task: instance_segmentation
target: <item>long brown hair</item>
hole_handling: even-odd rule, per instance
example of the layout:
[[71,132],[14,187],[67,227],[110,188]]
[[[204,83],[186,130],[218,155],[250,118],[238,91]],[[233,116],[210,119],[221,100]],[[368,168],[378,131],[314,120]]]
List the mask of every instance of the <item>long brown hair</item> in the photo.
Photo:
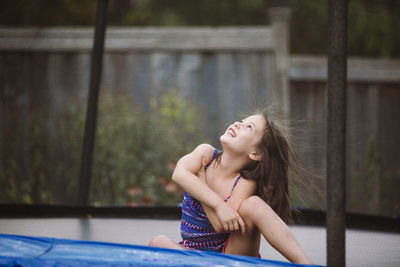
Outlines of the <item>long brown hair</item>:
[[290,169],[295,162],[295,157],[294,152],[290,145],[289,138],[281,127],[276,123],[269,119],[267,114],[265,111],[261,113],[266,121],[266,126],[261,140],[258,146],[259,152],[261,155],[261,160],[253,162],[246,168],[242,171],[242,175],[248,179],[254,179],[257,183],[257,195],[265,201],[286,223],[292,223],[289,190],[289,175]]
[[[266,126],[262,137],[258,147],[261,157],[261,161],[253,161],[241,171],[241,175],[245,178],[257,181],[257,195],[265,201],[277,214],[281,219],[287,223],[292,223],[292,209],[290,205],[289,186],[289,177],[293,169],[297,169],[296,157],[288,136],[281,125],[269,119],[266,111],[263,111],[255,113],[263,116],[266,122]],[[222,151],[217,157],[217,163],[222,153]]]

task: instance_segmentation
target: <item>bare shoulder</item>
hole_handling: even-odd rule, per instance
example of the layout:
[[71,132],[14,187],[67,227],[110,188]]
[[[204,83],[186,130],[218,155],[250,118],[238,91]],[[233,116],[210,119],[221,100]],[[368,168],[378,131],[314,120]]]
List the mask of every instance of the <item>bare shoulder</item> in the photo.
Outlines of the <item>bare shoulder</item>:
[[214,149],[211,145],[207,144],[202,144],[198,146],[192,151],[192,152],[180,158],[177,164],[176,171],[178,168],[178,170],[182,168],[187,170],[195,174],[197,174],[201,168],[203,158],[207,161],[209,161],[212,157]]
[[232,198],[234,198],[238,197],[238,198],[243,200],[251,196],[252,195],[256,194],[257,185],[256,181],[251,179],[246,179],[245,177],[241,177],[243,178],[239,179],[235,188],[232,193]]
[[256,181],[252,179],[248,179],[244,177],[243,176],[240,180],[239,178],[238,185],[236,186],[245,187],[243,188],[249,191],[253,191],[255,194],[257,186],[257,185]]
[[195,152],[197,150],[205,152],[213,151],[212,152],[216,149],[214,147],[209,144],[205,143],[203,143],[199,145],[195,148]]
[[204,157],[208,163],[211,159],[215,150],[215,148],[209,144],[204,143],[197,146],[192,153],[193,153],[201,157]]
[[242,177],[238,182],[236,186],[231,195],[231,197],[227,203],[233,208],[238,211],[240,206],[241,206],[242,202],[251,196],[256,194],[256,192],[257,186],[256,181]]

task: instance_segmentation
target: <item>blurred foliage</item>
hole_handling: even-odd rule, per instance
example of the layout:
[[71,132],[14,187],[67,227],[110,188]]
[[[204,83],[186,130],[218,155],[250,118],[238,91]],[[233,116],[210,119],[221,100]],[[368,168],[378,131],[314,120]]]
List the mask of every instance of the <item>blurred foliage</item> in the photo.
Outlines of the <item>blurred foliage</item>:
[[[48,174],[46,170],[46,138],[43,124],[36,112],[32,112],[29,116],[29,123],[27,129],[31,136],[24,143],[19,145],[16,139],[10,140],[12,149],[11,153],[0,170],[0,202],[19,203],[26,203],[28,204],[35,203],[39,204],[51,202],[48,187]],[[20,164],[22,161],[27,168],[21,168]]]
[[[172,89],[159,97],[151,99],[150,110],[134,109],[129,94],[122,92],[116,93],[109,90],[103,90],[99,102],[98,120],[92,172],[91,189],[89,200],[91,205],[176,205],[182,200],[182,192],[171,180],[172,172],[179,157],[191,151],[196,146],[205,140],[201,133],[203,121],[193,104],[179,96],[176,90]],[[17,168],[18,153],[10,157],[5,169],[0,171],[0,184],[1,202],[37,204],[41,203],[52,204],[67,204],[76,203],[79,172],[85,117],[85,103],[81,100],[69,105],[59,117],[51,135],[38,120],[31,120],[30,133],[26,147],[29,161],[23,181],[19,176],[21,170]],[[46,144],[52,147],[52,152],[46,148]]]
[[[268,8],[276,6],[286,6],[292,8],[291,33],[291,52],[295,54],[327,54],[327,30],[328,24],[327,13],[327,0],[214,0],[176,0],[172,1],[150,0],[109,0],[108,25],[113,26],[218,26],[241,25],[268,25]],[[400,15],[400,0],[350,0],[349,4],[348,27],[348,47],[349,55],[389,58],[400,58]],[[37,0],[33,1],[19,0],[5,0],[0,2],[0,25],[15,26],[82,26],[93,25],[95,21],[97,0]]]
[[389,216],[394,214],[398,214],[398,207],[396,207],[390,199],[390,194],[385,194],[394,186],[395,181],[390,173],[384,171],[384,159],[378,150],[378,146],[376,142],[376,138],[372,133],[368,138],[365,147],[366,148],[364,157],[360,165],[360,169],[354,171],[352,183],[352,192],[349,204],[349,210],[365,213],[376,213]]
[[17,166],[16,155],[13,153],[6,161],[0,173],[0,202],[17,203],[20,201],[18,192],[17,183],[18,185],[17,176],[18,168]]
[[[145,205],[149,204],[170,205],[180,203],[183,194],[171,180],[171,175],[177,160],[183,155],[191,151],[195,146],[204,141],[201,131],[202,122],[194,107],[189,101],[178,96],[177,90],[171,90],[158,98],[152,98],[149,110],[133,109],[130,98],[125,92],[113,93],[109,90],[104,90],[99,100],[99,109],[90,196],[90,202],[95,205]],[[64,121],[69,124],[69,132],[83,133],[83,119],[85,115],[82,109],[82,105],[75,105]],[[69,143],[82,138],[67,136],[65,142]],[[75,143],[76,149],[80,157],[80,144]],[[75,166],[78,166],[78,155],[74,155]],[[78,120],[72,119],[80,116]]]

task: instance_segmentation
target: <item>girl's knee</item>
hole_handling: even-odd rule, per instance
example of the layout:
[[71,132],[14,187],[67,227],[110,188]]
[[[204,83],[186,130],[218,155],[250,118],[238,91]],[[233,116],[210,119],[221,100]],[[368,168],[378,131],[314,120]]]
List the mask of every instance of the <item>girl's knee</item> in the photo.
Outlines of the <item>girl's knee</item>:
[[242,217],[250,219],[254,219],[257,216],[262,213],[264,214],[266,213],[273,214],[274,212],[270,206],[262,199],[259,197],[254,195],[244,200],[240,207],[239,212],[239,213]]
[[169,238],[163,235],[157,235],[149,242],[149,246],[156,247],[167,247],[170,242]]

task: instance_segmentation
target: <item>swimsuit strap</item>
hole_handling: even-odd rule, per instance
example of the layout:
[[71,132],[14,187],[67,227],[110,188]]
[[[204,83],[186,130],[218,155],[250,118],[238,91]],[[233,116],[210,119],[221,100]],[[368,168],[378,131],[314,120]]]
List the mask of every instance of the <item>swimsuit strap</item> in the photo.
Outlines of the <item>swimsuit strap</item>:
[[[231,192],[224,200],[225,202],[229,200],[233,191],[235,188],[238,182],[241,177],[241,175],[239,175],[236,179],[231,191]],[[218,154],[219,150],[217,149],[216,148],[213,154],[213,157],[212,158],[205,167],[205,170],[210,166],[215,159],[217,154]]]
[[233,192],[233,191],[235,188],[238,182],[241,177],[241,175],[239,175],[236,179],[236,180],[232,188],[231,192],[224,200],[225,202],[229,200]]
[[216,148],[213,154],[213,157],[212,158],[205,167],[205,170],[208,168],[215,159],[217,154],[218,154],[219,150],[217,149]]

